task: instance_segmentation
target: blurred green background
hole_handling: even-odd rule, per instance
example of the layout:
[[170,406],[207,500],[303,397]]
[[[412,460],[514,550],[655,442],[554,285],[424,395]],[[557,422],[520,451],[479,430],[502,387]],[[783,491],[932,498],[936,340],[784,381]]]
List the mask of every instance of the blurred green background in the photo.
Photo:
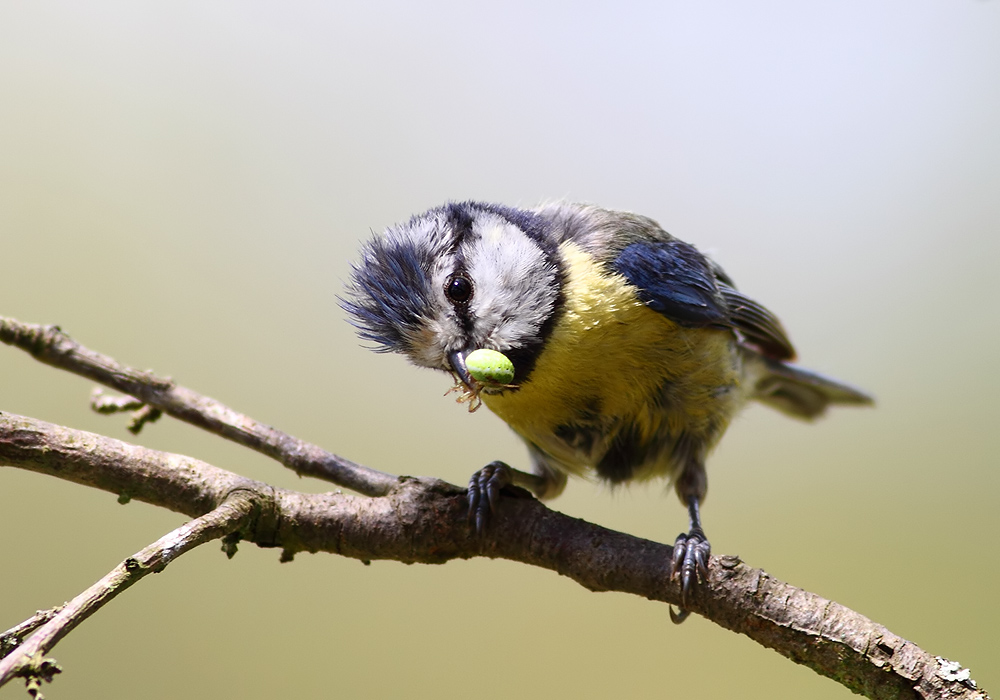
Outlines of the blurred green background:
[[[475,198],[524,206],[561,197],[641,212],[718,258],[744,290],[781,315],[806,365],[865,387],[879,398],[876,410],[841,410],[812,427],[755,406],[736,421],[709,465],[711,491],[703,513],[716,552],[740,555],[773,575],[852,607],[928,650],[968,665],[981,685],[999,693],[996,582],[1000,569],[997,456],[1000,216],[1000,2],[976,0],[731,3],[418,3],[94,2],[5,2],[0,11],[0,315],[62,326],[78,340],[134,366],[151,369],[334,452],[390,472],[435,475],[458,483],[491,458],[526,464],[525,450],[498,419],[442,398],[450,379],[362,349],[335,302],[360,241],[374,230],[450,199]],[[436,567],[302,555],[282,566],[275,551],[246,547],[230,562],[211,544],[129,591],[55,648],[65,671],[46,692],[49,698],[304,697],[849,697],[849,691],[698,617],[675,628],[665,606],[620,594],[593,594],[552,573],[504,561],[475,560]],[[6,468],[0,472],[0,631],[79,592],[123,559],[182,522],[180,516],[46,477]],[[0,409],[131,440],[122,417],[98,417],[86,408],[91,384],[0,346]],[[575,481],[554,508],[644,537],[670,542],[687,524],[679,503],[659,485],[621,490]],[[329,488],[169,418],[142,433],[141,444],[192,455],[280,486],[320,492]],[[3,700],[24,693],[15,683],[0,691]]]

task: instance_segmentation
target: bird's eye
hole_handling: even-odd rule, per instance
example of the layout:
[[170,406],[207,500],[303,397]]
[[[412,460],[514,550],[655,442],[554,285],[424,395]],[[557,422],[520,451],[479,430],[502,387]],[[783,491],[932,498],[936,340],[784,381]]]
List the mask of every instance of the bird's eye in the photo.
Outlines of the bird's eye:
[[465,304],[471,299],[473,292],[472,282],[468,278],[463,275],[456,275],[449,278],[445,286],[445,293],[447,297],[452,303],[459,304]]

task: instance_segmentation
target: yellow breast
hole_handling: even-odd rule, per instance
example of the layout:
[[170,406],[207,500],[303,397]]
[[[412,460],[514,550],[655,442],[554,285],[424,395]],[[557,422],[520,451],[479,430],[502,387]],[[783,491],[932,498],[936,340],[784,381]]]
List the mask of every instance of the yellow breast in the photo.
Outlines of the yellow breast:
[[[685,328],[645,306],[623,276],[609,273],[573,243],[564,243],[560,249],[567,268],[564,290],[564,306],[528,380],[516,390],[483,396],[483,402],[525,439],[537,446],[567,471],[579,472],[595,465],[608,445],[596,444],[585,449],[566,443],[566,426],[585,424],[605,426],[606,438],[625,422],[635,426],[643,437],[664,433],[707,437],[710,430],[719,433],[742,402],[739,390],[740,361],[730,333],[722,330]],[[647,470],[663,472],[668,466],[649,464]]]

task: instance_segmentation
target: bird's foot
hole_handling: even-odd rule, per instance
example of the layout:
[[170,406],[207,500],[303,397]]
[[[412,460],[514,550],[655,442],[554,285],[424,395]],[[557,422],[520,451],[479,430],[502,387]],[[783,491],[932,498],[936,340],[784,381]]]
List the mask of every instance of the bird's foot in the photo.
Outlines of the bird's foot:
[[477,535],[482,535],[488,525],[491,515],[496,511],[501,489],[514,483],[514,470],[502,461],[494,461],[473,474],[469,482],[467,493],[469,505],[468,516],[469,522],[473,524]]
[[[701,527],[694,526],[688,534],[680,534],[675,541],[673,552],[671,574],[672,579],[680,578],[681,586],[681,601],[685,604],[692,588],[699,579],[705,581],[708,577],[708,563],[711,551],[711,547]],[[682,608],[676,614],[671,607],[670,614],[672,621],[678,624],[684,621],[691,612]]]

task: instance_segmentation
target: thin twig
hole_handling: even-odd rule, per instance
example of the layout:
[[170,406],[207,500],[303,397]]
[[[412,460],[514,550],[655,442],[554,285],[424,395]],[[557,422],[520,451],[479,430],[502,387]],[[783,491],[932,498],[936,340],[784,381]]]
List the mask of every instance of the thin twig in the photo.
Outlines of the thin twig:
[[144,402],[131,396],[112,396],[105,393],[101,387],[95,387],[91,394],[91,399],[90,403],[92,410],[100,414],[108,415],[118,413],[138,410],[146,405]]
[[[520,490],[507,491],[484,538],[473,536],[466,518],[467,504],[463,489],[434,479],[402,478],[386,497],[366,498],[341,493],[307,494],[270,487],[193,459],[133,446],[110,438],[56,426],[32,419],[0,413],[0,463],[64,478],[193,515],[210,511],[225,494],[237,489],[256,494],[261,514],[240,536],[261,545],[282,547],[286,561],[297,551],[327,551],[363,560],[388,559],[412,563],[439,563],[453,559],[480,556],[509,559],[555,571],[592,590],[625,592],[672,604],[680,604],[679,584],[669,578],[672,547],[612,531],[550,510]],[[684,607],[728,629],[736,631],[871,698],[955,698],[985,700],[987,693],[976,689],[967,671],[927,652],[852,610],[780,581],[731,557],[712,557],[707,578]]]
[[[183,525],[124,561],[100,580],[62,607],[0,662],[0,687],[15,677],[24,677],[34,686],[36,698],[39,679],[50,680],[52,675],[59,672],[58,666],[45,656],[65,636],[77,626],[140,579],[151,573],[158,573],[180,555],[204,543],[224,536],[247,527],[255,514],[257,500],[251,491],[236,491],[214,510]],[[22,625],[32,623],[33,618]]]
[[92,392],[90,405],[95,412],[106,415],[124,412],[133,411],[133,416],[127,429],[133,434],[138,435],[146,424],[156,422],[162,415],[162,411],[145,403],[140,400],[130,396],[110,396],[104,393],[102,388],[98,387]]
[[0,659],[5,657],[20,645],[27,636],[46,623],[65,607],[61,605],[51,609],[36,611],[35,615],[5,632],[0,635]]
[[[27,351],[39,361],[96,381],[177,418],[271,457],[300,474],[319,478],[370,496],[386,495],[397,483],[397,477],[361,465],[328,452],[313,444],[300,440],[238,412],[213,399],[176,384],[171,379],[158,377],[151,372],[136,370],[83,346],[61,331],[59,327],[23,323],[12,318],[0,317],[0,341]],[[152,418],[145,415],[131,424],[134,433]]]

